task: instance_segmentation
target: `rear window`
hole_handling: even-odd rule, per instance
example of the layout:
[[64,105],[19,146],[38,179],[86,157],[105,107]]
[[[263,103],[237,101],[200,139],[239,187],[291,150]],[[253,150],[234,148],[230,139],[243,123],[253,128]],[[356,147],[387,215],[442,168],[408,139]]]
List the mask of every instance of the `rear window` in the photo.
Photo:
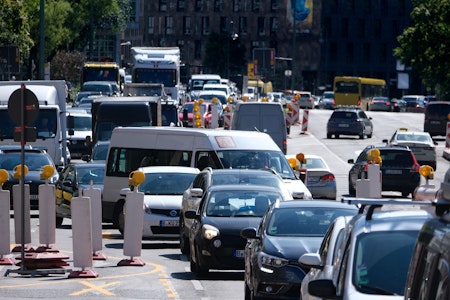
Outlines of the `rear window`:
[[357,119],[356,114],[355,112],[341,111],[336,111],[332,114],[331,118],[340,119]]
[[387,167],[401,166],[402,167],[410,167],[413,165],[414,161],[412,155],[410,151],[385,150],[381,150],[380,155],[382,159],[382,166]]
[[430,104],[428,105],[426,110],[426,114],[431,115],[447,116],[450,112],[450,103],[440,103],[438,104]]

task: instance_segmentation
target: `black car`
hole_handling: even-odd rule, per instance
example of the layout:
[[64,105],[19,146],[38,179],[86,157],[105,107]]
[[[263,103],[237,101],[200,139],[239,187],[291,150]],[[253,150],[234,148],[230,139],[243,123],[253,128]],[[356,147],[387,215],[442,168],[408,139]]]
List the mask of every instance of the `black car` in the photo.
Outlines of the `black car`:
[[83,189],[87,189],[91,187],[96,188],[103,189],[103,182],[105,170],[105,164],[99,163],[72,163],[64,167],[64,168],[61,172],[58,180],[55,184],[56,192],[56,225],[59,226],[62,224],[64,218],[71,218],[71,201],[73,197],[81,196]]
[[407,104],[405,100],[399,99],[393,99],[391,100],[392,110],[394,112],[406,112],[407,108]]
[[185,218],[194,219],[189,233],[190,257],[190,270],[197,275],[205,275],[210,269],[229,270],[244,270],[244,251],[247,240],[240,236],[240,231],[247,227],[257,227],[269,204],[277,200],[285,200],[275,187],[256,185],[216,185],[209,187],[201,201],[199,210],[189,210],[185,212]]
[[[26,173],[24,183],[30,186],[30,209],[35,210],[39,208],[39,186],[46,183],[46,181],[40,178],[40,174],[44,165],[51,165],[54,169],[54,174],[49,178],[48,183],[54,183],[58,178],[58,172],[52,159],[45,149],[38,148],[34,148],[30,146],[24,146],[24,164],[28,169],[28,173]],[[13,208],[13,186],[19,184],[19,178],[14,178],[14,171],[15,167],[21,165],[21,146],[0,146],[0,169],[5,169],[9,174],[9,179],[3,184],[2,189],[10,191],[10,207]]]
[[240,234],[248,240],[245,250],[245,299],[266,298],[275,299],[299,299],[299,294],[301,282],[309,270],[301,268],[298,263],[298,258],[305,253],[317,251],[331,223],[339,216],[356,215],[358,211],[356,207],[334,201],[313,200],[309,201],[293,200],[295,201],[274,202],[264,216],[258,228],[252,227],[243,229]]
[[334,134],[334,138],[338,138],[342,135],[357,135],[360,139],[364,139],[364,137],[371,138],[373,133],[373,125],[371,120],[372,118],[367,116],[363,110],[357,106],[342,106],[336,108],[330,117],[327,123],[327,138],[331,139]]
[[348,160],[349,163],[353,164],[349,172],[348,178],[349,186],[349,195],[356,195],[356,181],[359,179],[367,178],[367,172],[366,168],[369,163],[368,154],[371,150],[375,148],[379,150],[382,161],[380,168],[382,181],[382,191],[394,191],[401,192],[402,196],[406,197],[414,192],[415,189],[420,183],[419,165],[413,153],[408,147],[392,146],[374,147],[376,146],[368,146],[360,153],[355,162],[353,159]]
[[425,117],[424,118],[424,131],[429,132],[431,136],[446,136],[447,124],[449,120],[448,116],[450,113],[450,102],[438,101],[436,102],[430,102],[427,106],[424,113]]

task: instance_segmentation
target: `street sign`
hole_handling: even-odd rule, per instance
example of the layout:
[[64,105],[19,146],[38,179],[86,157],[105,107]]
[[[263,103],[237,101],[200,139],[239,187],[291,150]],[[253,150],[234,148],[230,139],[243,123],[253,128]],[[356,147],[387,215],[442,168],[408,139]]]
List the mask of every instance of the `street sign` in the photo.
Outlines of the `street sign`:
[[254,48],[253,51],[253,60],[255,63],[255,70],[254,74],[261,76],[265,78],[269,78],[275,74],[275,48]]
[[[16,125],[24,125],[31,126],[36,120],[38,116],[39,112],[39,103],[37,98],[35,94],[31,90],[27,89],[23,85],[23,87],[16,90],[12,93],[9,99],[8,104],[8,112],[10,117]],[[24,118],[22,121],[22,108],[24,113]],[[22,102],[22,90],[23,92],[23,105]]]

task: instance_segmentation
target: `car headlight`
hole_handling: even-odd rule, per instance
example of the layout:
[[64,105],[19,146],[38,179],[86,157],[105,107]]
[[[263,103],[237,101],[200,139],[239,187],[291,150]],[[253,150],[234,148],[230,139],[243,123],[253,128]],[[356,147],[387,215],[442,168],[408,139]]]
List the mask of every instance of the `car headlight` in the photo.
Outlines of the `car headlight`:
[[213,226],[205,224],[205,225],[202,226],[202,236],[206,239],[210,240],[220,235],[219,229]]
[[278,268],[286,266],[288,264],[288,260],[286,259],[275,256],[273,256],[263,252],[260,252],[258,256],[258,260],[259,266],[261,269],[265,267],[269,267]]

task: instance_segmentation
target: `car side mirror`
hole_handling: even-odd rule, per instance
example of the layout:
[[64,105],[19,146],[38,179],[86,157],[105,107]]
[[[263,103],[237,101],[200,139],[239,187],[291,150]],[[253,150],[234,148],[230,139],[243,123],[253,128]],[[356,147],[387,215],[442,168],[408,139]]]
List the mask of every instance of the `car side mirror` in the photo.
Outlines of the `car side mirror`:
[[187,210],[184,214],[185,218],[188,219],[199,219],[200,215],[199,216],[195,210]]
[[249,227],[242,229],[240,232],[241,237],[248,239],[253,239],[257,238],[257,233],[256,228],[250,227]]

